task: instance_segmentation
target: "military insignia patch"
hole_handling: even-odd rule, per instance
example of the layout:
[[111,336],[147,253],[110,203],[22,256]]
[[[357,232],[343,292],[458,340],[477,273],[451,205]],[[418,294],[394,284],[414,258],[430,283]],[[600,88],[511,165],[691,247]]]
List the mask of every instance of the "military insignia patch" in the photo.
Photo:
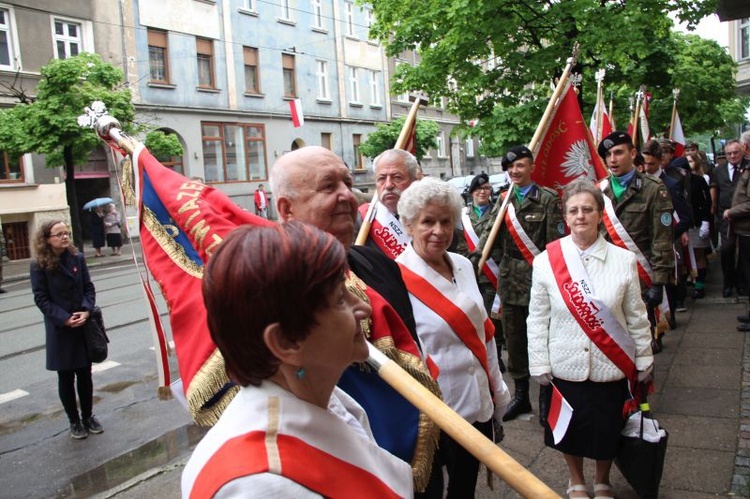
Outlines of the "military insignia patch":
[[514,162],[517,156],[516,155],[514,152],[508,152],[506,155],[507,160],[512,163],[513,162]]
[[669,213],[663,213],[660,218],[660,221],[663,226],[668,227],[672,225],[672,215]]
[[563,221],[559,222],[557,226],[557,230],[560,235],[564,235],[565,233],[565,225]]
[[614,141],[613,141],[610,139],[605,139],[603,143],[603,147],[607,150],[608,150],[614,146]]

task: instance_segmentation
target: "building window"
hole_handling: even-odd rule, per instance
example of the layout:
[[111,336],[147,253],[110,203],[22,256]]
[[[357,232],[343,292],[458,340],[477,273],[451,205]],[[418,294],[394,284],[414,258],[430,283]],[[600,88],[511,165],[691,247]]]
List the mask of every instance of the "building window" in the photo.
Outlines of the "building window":
[[354,2],[345,2],[345,32],[347,36],[355,37],[354,26]]
[[352,138],[354,159],[354,167],[356,170],[360,170],[364,169],[364,163],[363,158],[360,152],[361,134],[353,134]]
[[366,24],[369,30],[375,22],[375,18],[373,10],[370,8],[366,8],[365,10]]
[[745,59],[750,58],[750,18],[744,18],[739,21],[739,28],[738,33],[739,39],[738,41],[739,59]]
[[[396,97],[397,101],[403,103],[408,103],[409,101],[409,93],[407,90],[407,92],[400,94]],[[397,72],[400,67],[406,65],[406,66],[410,65],[406,62],[402,61],[398,61],[397,60],[396,65]]]
[[358,68],[349,66],[351,67],[348,67],[350,88],[350,102],[356,103],[360,103],[360,97],[358,75]]
[[54,33],[53,37],[57,59],[65,59],[78,55],[82,50],[82,39],[81,24],[59,19],[54,19]]
[[438,158],[439,157],[445,157],[444,132],[440,131],[436,138],[437,144],[436,150]]
[[321,146],[327,149],[332,150],[332,134],[330,133],[321,133]]
[[330,96],[328,78],[327,65],[327,61],[321,60],[316,60],[316,68],[317,90],[317,98],[323,100],[330,100]]
[[283,19],[287,20],[291,20],[291,11],[290,4],[291,0],[281,0],[280,5],[281,9],[281,13],[280,18]]
[[214,69],[214,45],[212,39],[196,38],[197,57],[198,69],[198,86],[201,88],[215,88]]
[[214,123],[202,122],[202,137],[204,164],[204,178],[207,183],[267,180],[267,168],[265,144],[265,130],[263,125],[257,124],[227,123]]
[[370,80],[370,104],[373,106],[382,106],[380,87],[380,71],[369,70]]
[[282,54],[283,81],[284,89],[284,97],[293,98],[297,96],[296,89],[295,60],[295,56],[290,54]]
[[261,92],[258,67],[258,49],[251,47],[243,47],[245,86],[245,92],[249,93],[258,94]]
[[257,10],[256,5],[256,0],[243,0],[242,3],[242,9],[255,12]]
[[314,28],[323,29],[322,0],[311,0],[312,8],[313,22],[312,24]]
[[474,142],[472,138],[471,137],[466,140],[465,150],[466,156],[466,157],[471,158],[473,158],[475,154],[474,151]]
[[23,165],[22,156],[12,156],[4,151],[0,151],[0,182],[21,182],[24,180],[23,171]]
[[7,69],[15,69],[17,66],[14,42],[15,38],[14,27],[11,23],[11,12],[6,9],[0,9],[0,67]]
[[148,29],[148,42],[149,56],[150,78],[151,82],[169,84],[168,46],[168,39],[167,32],[163,31]]

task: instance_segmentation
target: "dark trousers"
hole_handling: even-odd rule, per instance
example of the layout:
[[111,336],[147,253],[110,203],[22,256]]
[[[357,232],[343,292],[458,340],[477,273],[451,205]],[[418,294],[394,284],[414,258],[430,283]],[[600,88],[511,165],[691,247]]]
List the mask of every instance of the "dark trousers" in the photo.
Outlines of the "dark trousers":
[[529,378],[528,355],[528,345],[526,320],[529,314],[528,307],[504,304],[502,305],[503,324],[508,355],[508,371],[513,380]]
[[723,279],[723,288],[730,289],[746,285],[746,279],[740,273],[742,272],[741,263],[738,263],[737,252],[737,236],[729,235],[729,225],[723,218],[719,223],[720,239],[721,245],[720,254]]
[[[57,371],[58,375],[58,388],[59,396],[70,423],[80,422],[80,418],[86,419],[90,418],[92,414],[93,392],[93,383],[92,379],[91,366],[67,371]],[[76,399],[76,387],[81,409],[81,416],[79,416]]]
[[[479,461],[444,432],[441,432],[440,441],[440,454],[443,464],[446,468],[448,476],[447,499],[467,499],[475,497],[475,491],[479,469]],[[492,439],[492,419],[485,422],[476,422],[472,425],[488,438]]]
[[737,240],[740,256],[740,260],[742,268],[744,278],[746,285],[750,282],[750,235],[744,235],[740,236],[737,236]]

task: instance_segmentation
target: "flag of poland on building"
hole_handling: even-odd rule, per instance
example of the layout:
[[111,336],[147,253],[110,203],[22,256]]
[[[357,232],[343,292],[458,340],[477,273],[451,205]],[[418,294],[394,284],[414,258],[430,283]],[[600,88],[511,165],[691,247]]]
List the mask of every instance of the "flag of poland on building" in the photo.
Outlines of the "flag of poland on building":
[[294,128],[301,127],[304,123],[304,117],[301,103],[301,99],[295,99],[289,102],[290,106],[292,120]]
[[554,385],[552,385],[552,395],[548,417],[548,423],[552,431],[555,444],[559,443],[565,435],[572,417],[573,409]]

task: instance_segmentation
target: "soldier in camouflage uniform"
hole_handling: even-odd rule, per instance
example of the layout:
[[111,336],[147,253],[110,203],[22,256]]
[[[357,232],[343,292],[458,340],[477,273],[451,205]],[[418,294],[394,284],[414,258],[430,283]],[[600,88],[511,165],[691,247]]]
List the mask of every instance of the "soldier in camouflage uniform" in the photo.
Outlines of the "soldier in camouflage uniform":
[[[492,247],[491,255],[500,268],[498,287],[502,303],[502,315],[508,358],[508,370],[515,383],[515,394],[503,418],[506,422],[532,410],[529,398],[528,344],[526,326],[532,276],[532,266],[525,258],[504,222]],[[530,178],[534,167],[532,152],[524,146],[511,147],[501,161],[514,185],[512,192],[504,191],[503,195],[509,195],[520,225],[540,252],[544,250],[547,244],[561,237],[565,233],[559,198],[555,190],[535,184]],[[482,234],[478,248],[484,247],[501,204],[499,199],[490,216],[491,220]],[[546,420],[546,407],[540,407],[540,421],[543,425]],[[548,400],[545,393],[541,398]]]
[[[468,191],[472,201],[465,209],[476,236],[481,237],[490,220],[492,187],[489,182],[489,176],[485,173],[481,173],[472,179]],[[502,358],[502,350],[504,343],[504,337],[500,314],[492,311],[497,293],[496,288],[483,271],[477,274],[477,281],[484,303],[487,314],[495,327],[495,335],[498,353],[498,359],[501,372],[506,371]],[[473,253],[469,248],[462,223],[457,227],[454,236],[455,247],[449,250],[468,257]]]
[[[634,168],[633,161],[637,153],[629,135],[623,132],[614,132],[601,141],[598,147],[598,153],[606,162],[611,174],[608,187],[602,192],[612,200],[616,215],[631,238],[650,265],[653,272],[652,286],[648,287],[641,281],[642,290],[652,324],[652,335],[654,334],[655,318],[654,311],[663,300],[663,286],[668,283],[674,270],[672,202],[668,190],[661,180],[638,172]],[[661,351],[661,338],[652,342],[654,353]],[[611,237],[605,233],[607,240],[611,242]]]

